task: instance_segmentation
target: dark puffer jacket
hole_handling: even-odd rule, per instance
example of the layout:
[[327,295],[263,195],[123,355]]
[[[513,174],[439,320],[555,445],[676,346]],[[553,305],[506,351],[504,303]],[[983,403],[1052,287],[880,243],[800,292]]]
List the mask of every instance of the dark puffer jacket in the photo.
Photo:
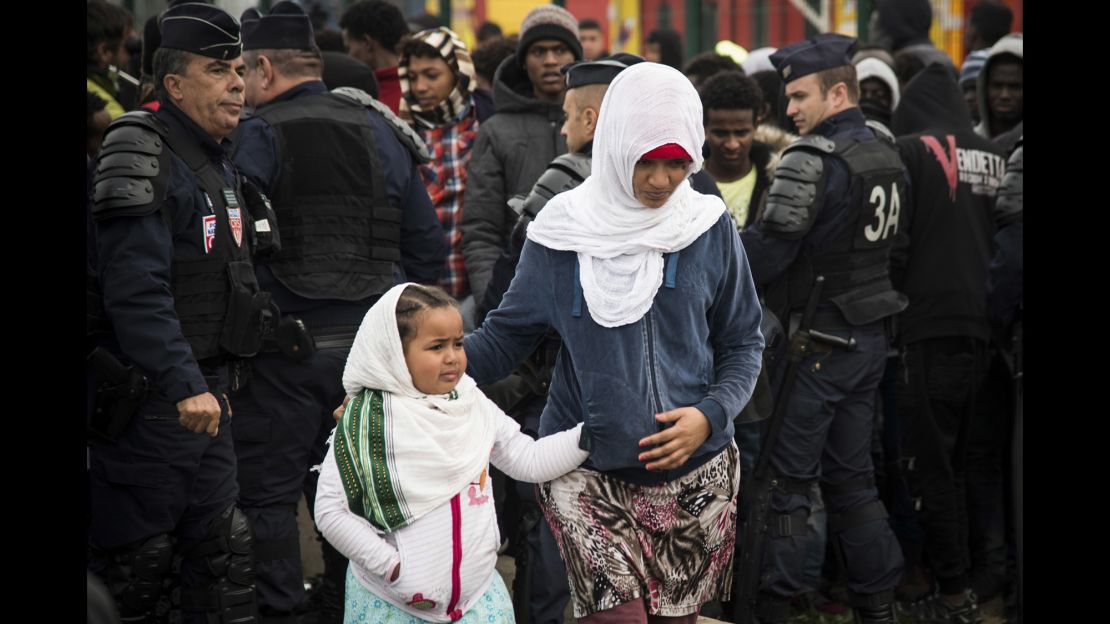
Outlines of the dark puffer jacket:
[[494,96],[497,112],[480,126],[467,170],[466,206],[462,218],[462,246],[472,292],[477,301],[481,301],[490,279],[493,266],[508,241],[517,217],[508,206],[508,200],[518,194],[527,194],[552,159],[567,151],[565,139],[560,134],[563,117],[562,105],[544,103],[535,98],[526,71],[517,65],[514,57],[508,57],[498,68],[494,77]]

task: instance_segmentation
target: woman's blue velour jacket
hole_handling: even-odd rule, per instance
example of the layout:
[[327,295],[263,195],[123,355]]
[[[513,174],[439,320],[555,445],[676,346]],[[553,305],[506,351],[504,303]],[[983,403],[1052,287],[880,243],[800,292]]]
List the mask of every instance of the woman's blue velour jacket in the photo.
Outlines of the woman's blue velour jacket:
[[[764,340],[760,330],[761,312],[744,248],[726,211],[714,225],[683,250],[664,255],[664,280],[649,311],[639,321],[614,328],[601,327],[591,317],[579,282],[577,253],[553,250],[529,240],[525,244],[517,272],[499,308],[489,314],[481,328],[465,339],[469,373],[481,386],[506,376],[531,353],[550,325],[564,340],[539,426],[541,437],[584,423],[581,446],[591,454],[584,466],[636,483],[656,483],[673,480],[705,463],[729,444],[734,434],[733,419],[749,401],[760,367]],[[645,471],[638,440],[662,430],[654,414],[685,406],[698,407],[711,423],[711,435],[684,465],[673,471]]]

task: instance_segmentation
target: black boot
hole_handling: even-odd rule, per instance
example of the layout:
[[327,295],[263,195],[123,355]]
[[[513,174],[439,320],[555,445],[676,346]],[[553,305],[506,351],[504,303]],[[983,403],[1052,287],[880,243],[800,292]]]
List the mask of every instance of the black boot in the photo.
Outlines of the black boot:
[[322,539],[322,551],[324,562],[324,572],[320,590],[321,606],[318,618],[319,624],[341,624],[343,620],[346,579],[348,560],[330,544]]
[[865,595],[851,594],[850,597],[853,607],[854,624],[897,624],[897,620],[893,590],[875,594]]
[[983,620],[979,612],[977,597],[972,590],[965,590],[965,600],[961,605],[952,607],[941,596],[939,592],[935,592],[908,605],[906,610],[916,624],[982,624]]
[[895,611],[894,602],[884,604],[874,607],[857,607],[853,609],[854,620],[855,624],[896,624],[897,620]]

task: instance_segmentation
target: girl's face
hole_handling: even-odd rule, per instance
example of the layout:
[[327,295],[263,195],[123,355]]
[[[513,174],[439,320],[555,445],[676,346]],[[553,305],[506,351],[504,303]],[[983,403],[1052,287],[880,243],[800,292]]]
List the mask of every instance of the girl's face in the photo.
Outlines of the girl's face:
[[441,58],[430,58],[412,57],[409,61],[409,83],[411,90],[422,110],[431,111],[448,97],[455,86],[456,78],[449,65]]
[[416,318],[416,335],[404,345],[404,357],[415,388],[428,395],[439,395],[446,394],[453,390],[466,369],[467,360],[463,347],[464,332],[462,318],[458,311],[452,307],[427,309]]

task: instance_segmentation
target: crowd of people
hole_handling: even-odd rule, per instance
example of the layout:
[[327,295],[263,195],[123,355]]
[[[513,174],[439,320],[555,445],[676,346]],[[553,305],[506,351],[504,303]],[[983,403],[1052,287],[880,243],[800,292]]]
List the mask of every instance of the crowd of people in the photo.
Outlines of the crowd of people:
[[[868,42],[832,33],[750,53],[730,42],[684,61],[680,32],[665,27],[646,35],[644,55],[608,51],[601,25],[554,5],[537,6],[508,37],[492,21],[481,25],[474,48],[431,15],[410,19],[386,0],[358,0],[328,29],[327,16],[288,0],[233,16],[213,4],[175,0],[140,27],[126,10],[105,0],[87,0],[88,588],[90,622],[562,622],[567,608],[582,623],[694,623],[701,614],[732,622],[782,623],[809,616],[868,624],[983,622],[988,603],[997,617],[1020,622],[1022,589],[1022,277],[1023,39],[1004,4],[983,0],[969,15],[965,59],[957,63],[931,43],[928,0],[875,0]],[[325,572],[307,592],[296,507],[303,496],[317,530]],[[516,560],[511,592],[494,565],[502,553]]]

